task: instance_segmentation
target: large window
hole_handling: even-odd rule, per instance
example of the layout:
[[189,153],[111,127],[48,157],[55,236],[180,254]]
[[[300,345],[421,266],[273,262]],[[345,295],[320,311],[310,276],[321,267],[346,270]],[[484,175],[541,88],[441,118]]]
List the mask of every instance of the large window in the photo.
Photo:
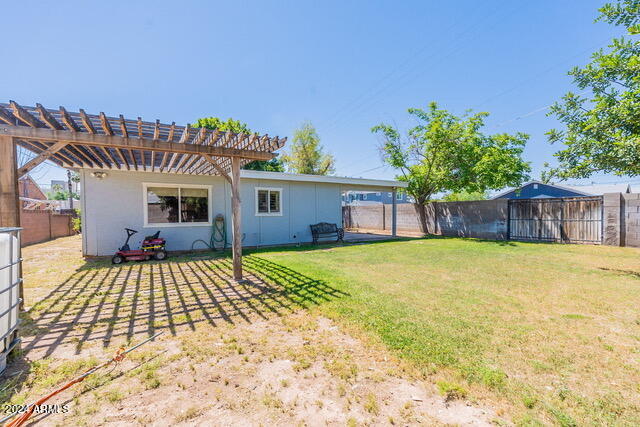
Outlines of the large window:
[[278,216],[282,215],[282,189],[278,188],[256,188],[256,216]]
[[174,225],[210,225],[210,186],[204,186],[154,184],[144,184],[145,216],[145,226]]

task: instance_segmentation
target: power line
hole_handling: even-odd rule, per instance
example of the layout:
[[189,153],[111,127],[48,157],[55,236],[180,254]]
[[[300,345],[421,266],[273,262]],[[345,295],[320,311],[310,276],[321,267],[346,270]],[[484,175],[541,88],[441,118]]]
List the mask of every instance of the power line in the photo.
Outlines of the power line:
[[[351,110],[351,114],[345,114],[329,125],[328,129],[332,130],[341,125],[346,119],[346,121],[365,111],[375,104],[377,98],[382,94],[398,85],[406,85],[414,79],[422,75],[422,68],[417,67],[411,70],[378,90],[369,97],[369,99],[361,103]],[[486,20],[496,16],[493,10],[482,19],[478,20],[476,25],[472,26],[457,37],[465,36],[483,24]],[[449,49],[439,62],[451,56],[467,46],[463,40],[456,45],[457,49]],[[504,20],[508,16],[513,13],[518,9],[518,4],[515,7],[507,11],[505,16],[498,16],[498,21]],[[428,59],[437,57],[442,52],[438,51],[428,57]]]
[[[424,43],[416,52],[416,53],[409,56],[407,58],[377,81],[366,90],[343,106],[335,112],[324,121],[320,122],[320,125],[331,123],[334,119],[338,117],[341,112],[346,111],[354,104],[358,102],[377,86],[385,81],[404,68],[425,52],[431,45],[430,43]],[[451,30],[459,25],[461,21],[456,20],[453,24],[446,28],[442,33],[447,33]],[[474,13],[481,7],[481,3],[478,3]]]
[[567,57],[542,71],[532,76],[509,88],[487,98],[483,101],[476,105],[471,108],[475,110],[489,101],[507,94],[531,81],[536,79],[549,72],[572,60],[576,57],[584,54],[585,52],[592,51],[602,44],[599,43],[591,47],[585,49],[569,57]]
[[[542,111],[544,111],[552,107],[555,104],[549,104],[549,105],[542,107],[537,108],[527,113],[520,115],[508,120],[502,122],[494,126],[497,128],[509,123],[534,115]],[[577,96],[581,96],[586,94],[590,92],[591,91],[585,91],[578,94],[577,95]]]
[[386,165],[383,165],[376,167],[359,172],[351,175],[352,176],[358,176],[362,174],[366,173],[383,168],[385,168],[388,166]]

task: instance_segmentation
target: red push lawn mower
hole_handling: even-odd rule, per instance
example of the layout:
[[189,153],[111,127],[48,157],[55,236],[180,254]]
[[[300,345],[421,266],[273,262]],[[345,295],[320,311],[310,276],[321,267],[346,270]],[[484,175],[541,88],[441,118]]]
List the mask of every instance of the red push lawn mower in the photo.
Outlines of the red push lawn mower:
[[142,261],[151,259],[162,260],[166,259],[167,255],[165,248],[166,240],[159,237],[160,231],[158,231],[153,235],[145,237],[141,245],[141,249],[137,250],[131,250],[128,243],[130,239],[137,231],[129,228],[125,228],[127,234],[127,238],[124,245],[120,248],[112,258],[112,264],[120,264],[126,261]]

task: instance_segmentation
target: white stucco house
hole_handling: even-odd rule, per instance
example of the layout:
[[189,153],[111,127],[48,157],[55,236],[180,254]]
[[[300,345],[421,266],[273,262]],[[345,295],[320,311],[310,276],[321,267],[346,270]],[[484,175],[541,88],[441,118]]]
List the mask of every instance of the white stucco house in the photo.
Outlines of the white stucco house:
[[[123,228],[131,228],[139,231],[130,242],[132,248],[137,247],[144,236],[159,231],[167,240],[167,250],[190,250],[195,240],[210,241],[214,219],[221,214],[224,218],[227,235],[231,236],[231,186],[223,177],[217,176],[159,173],[139,171],[108,170],[79,169],[83,191],[81,197],[83,228],[83,251],[85,256],[111,256],[122,244],[126,236]],[[242,203],[242,223],[243,247],[307,243],[312,241],[309,225],[328,221],[342,227],[342,192],[351,190],[388,191],[406,187],[406,183],[396,181],[241,170],[240,195]]]

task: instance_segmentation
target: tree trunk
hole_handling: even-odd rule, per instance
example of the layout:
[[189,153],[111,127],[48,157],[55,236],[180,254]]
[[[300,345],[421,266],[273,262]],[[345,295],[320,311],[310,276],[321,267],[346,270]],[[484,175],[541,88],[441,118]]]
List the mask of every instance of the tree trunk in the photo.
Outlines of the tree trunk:
[[423,203],[414,203],[414,206],[418,215],[419,220],[420,230],[423,234],[430,234],[428,224],[428,219],[426,205]]

